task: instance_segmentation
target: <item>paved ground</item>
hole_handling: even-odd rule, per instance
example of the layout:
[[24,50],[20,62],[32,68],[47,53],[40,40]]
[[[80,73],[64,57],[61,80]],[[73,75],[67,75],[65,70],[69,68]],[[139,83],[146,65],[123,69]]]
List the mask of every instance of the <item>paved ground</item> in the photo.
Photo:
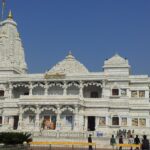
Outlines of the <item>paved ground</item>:
[[[88,147],[83,148],[79,147],[31,147],[27,150],[88,150]],[[105,148],[107,149],[99,148],[94,148],[93,146],[93,150],[111,150],[113,149],[109,149]]]

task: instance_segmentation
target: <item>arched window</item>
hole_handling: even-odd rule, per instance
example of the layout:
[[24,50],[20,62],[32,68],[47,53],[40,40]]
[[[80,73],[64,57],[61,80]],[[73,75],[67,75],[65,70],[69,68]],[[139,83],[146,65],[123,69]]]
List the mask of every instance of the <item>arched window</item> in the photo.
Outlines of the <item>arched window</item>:
[[114,116],[113,118],[112,116],[112,125],[119,125],[119,117],[118,116]]

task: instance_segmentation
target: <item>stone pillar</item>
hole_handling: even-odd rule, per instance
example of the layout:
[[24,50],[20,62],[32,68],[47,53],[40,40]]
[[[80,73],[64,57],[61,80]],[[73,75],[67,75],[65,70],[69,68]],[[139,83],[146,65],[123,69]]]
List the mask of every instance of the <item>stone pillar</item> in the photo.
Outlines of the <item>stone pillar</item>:
[[131,127],[132,125],[132,118],[129,116],[127,119],[127,126]]
[[106,116],[106,126],[107,126],[111,125],[109,123],[109,116]]
[[95,123],[96,121],[95,125],[95,129],[98,130],[99,126],[99,116],[96,116],[95,119],[96,119]]
[[89,117],[85,116],[85,131],[88,131],[88,118]]
[[4,125],[5,116],[3,114],[2,117],[2,125]]
[[12,92],[13,88],[12,83],[9,83],[9,97],[11,100],[12,96]]
[[32,96],[32,92],[33,88],[32,82],[28,83],[30,84],[29,87],[29,95]]
[[146,127],[150,127],[149,122],[150,120],[147,116],[146,121]]
[[18,126],[18,130],[21,130],[22,129],[22,125],[23,117],[22,118],[23,114],[22,107],[21,105],[19,108],[19,119]]
[[9,118],[9,125],[11,128],[12,130],[13,128],[14,122],[14,118],[15,117],[11,116]]
[[45,88],[44,94],[47,96],[48,94],[48,83],[46,81],[45,84],[44,88]]
[[76,104],[75,108],[74,117],[74,125],[73,129],[74,131],[78,131],[79,129],[78,115],[78,106]]
[[119,117],[119,126],[121,126],[122,118],[121,116],[117,116]]
[[6,115],[2,114],[2,129],[5,129],[5,116]]
[[67,94],[67,85],[65,80],[64,82],[63,91],[63,95],[66,96]]
[[39,131],[41,127],[40,126],[40,109],[38,104],[36,107],[36,112],[35,125],[35,130],[38,131]]
[[61,129],[61,122],[60,117],[61,111],[60,110],[60,106],[58,104],[57,108],[57,112],[56,125],[56,130],[60,131],[59,130]]
[[103,80],[102,85],[102,97],[105,97],[105,94],[106,82],[107,81]]
[[79,93],[79,94],[82,99],[83,95],[83,83],[84,82],[80,81],[80,85],[79,88],[80,86]]

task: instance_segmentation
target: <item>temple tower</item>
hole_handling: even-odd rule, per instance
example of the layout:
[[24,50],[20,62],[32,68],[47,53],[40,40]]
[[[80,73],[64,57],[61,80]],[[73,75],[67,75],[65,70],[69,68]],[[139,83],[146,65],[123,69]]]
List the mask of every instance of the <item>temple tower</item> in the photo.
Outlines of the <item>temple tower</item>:
[[11,11],[10,11],[8,16],[7,19],[1,22],[0,23],[0,74],[22,74],[26,73],[27,69],[27,65],[26,65],[24,53],[24,49],[22,45],[22,42],[20,38],[19,33],[17,29],[17,24],[13,19],[13,17]]

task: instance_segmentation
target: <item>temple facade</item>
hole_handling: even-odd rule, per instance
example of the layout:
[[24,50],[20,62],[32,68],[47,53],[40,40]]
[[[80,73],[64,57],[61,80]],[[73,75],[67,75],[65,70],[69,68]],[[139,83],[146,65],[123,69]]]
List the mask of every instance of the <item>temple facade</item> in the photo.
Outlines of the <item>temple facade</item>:
[[70,53],[61,61],[49,70],[44,73],[38,74],[31,74],[27,73],[27,66],[25,61],[24,50],[17,28],[17,24],[13,19],[11,12],[10,12],[7,19],[0,23],[0,131],[42,131],[40,130],[57,131],[86,132],[86,131],[99,132],[103,132],[103,134],[111,134],[119,130],[130,130],[140,134],[146,133],[149,134],[150,130],[150,103],[149,92],[150,78],[146,75],[132,75],[130,66],[128,60],[117,54],[110,58],[104,61],[103,72],[91,72]]

